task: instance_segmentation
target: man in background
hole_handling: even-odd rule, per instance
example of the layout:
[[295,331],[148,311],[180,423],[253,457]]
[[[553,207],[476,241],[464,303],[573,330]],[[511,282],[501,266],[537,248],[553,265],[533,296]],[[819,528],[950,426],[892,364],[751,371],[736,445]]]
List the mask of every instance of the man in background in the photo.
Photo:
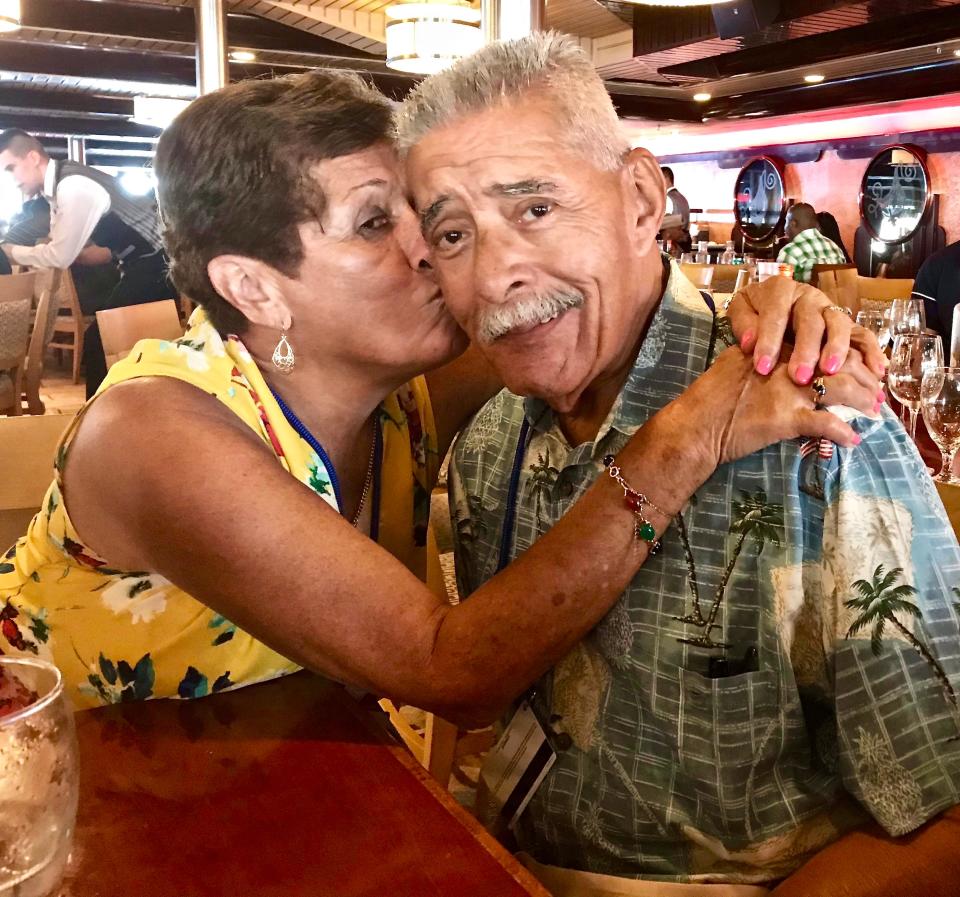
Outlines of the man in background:
[[952,333],[952,322],[954,309],[960,301],[960,242],[955,242],[928,257],[921,266],[915,280],[912,296],[924,299],[927,326],[941,335],[944,341],[945,348],[949,349]]
[[[76,262],[93,265],[114,262],[121,270],[120,280],[99,308],[113,308],[177,297],[167,277],[167,265],[162,251],[158,217],[154,203],[132,198],[122,191],[115,178],[94,168],[71,161],[53,161],[36,138],[19,129],[9,129],[0,134],[0,171],[10,174],[23,194],[29,198],[43,196],[50,205],[49,242],[28,246],[4,242],[0,247],[11,263],[38,268],[67,269]],[[88,398],[92,396],[107,372],[98,328],[94,323],[85,335],[84,352]]]
[[809,284],[814,264],[846,264],[846,258],[842,249],[820,231],[816,213],[813,207],[806,203],[797,203],[789,209],[786,219],[785,232],[790,241],[780,252],[777,258],[778,262],[791,264],[794,268],[794,280]]

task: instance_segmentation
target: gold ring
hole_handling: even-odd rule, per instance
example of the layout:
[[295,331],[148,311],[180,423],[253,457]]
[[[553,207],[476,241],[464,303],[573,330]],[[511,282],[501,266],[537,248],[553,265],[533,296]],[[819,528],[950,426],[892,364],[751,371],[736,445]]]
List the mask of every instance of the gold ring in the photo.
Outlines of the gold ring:
[[849,318],[852,318],[852,314],[851,310],[843,306],[837,305],[830,305],[823,310],[828,311],[835,311],[843,314]]

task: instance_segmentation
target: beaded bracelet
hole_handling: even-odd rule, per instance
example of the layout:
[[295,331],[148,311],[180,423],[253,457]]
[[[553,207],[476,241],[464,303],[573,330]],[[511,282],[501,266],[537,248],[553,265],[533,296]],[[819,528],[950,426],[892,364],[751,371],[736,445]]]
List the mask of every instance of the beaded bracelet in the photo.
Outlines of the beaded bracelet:
[[660,553],[662,546],[661,540],[656,536],[655,526],[646,518],[643,509],[645,504],[658,513],[668,518],[671,516],[656,505],[643,493],[632,488],[623,478],[621,470],[615,463],[616,458],[612,455],[608,455],[603,458],[603,462],[610,477],[615,480],[624,491],[624,502],[627,508],[635,514],[635,539],[648,543],[650,556]]

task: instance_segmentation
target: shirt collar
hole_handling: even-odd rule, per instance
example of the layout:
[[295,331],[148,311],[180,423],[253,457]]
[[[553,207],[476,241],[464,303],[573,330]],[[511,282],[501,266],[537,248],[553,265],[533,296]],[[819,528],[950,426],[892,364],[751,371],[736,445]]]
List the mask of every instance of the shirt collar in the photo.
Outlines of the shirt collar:
[[55,199],[55,189],[57,166],[57,162],[51,158],[48,163],[44,178],[43,189],[43,196],[52,204]]
[[[649,390],[651,383],[657,380],[656,369],[667,345],[688,344],[693,316],[712,320],[712,315],[699,291],[682,273],[676,261],[664,254],[663,259],[670,265],[667,283],[625,385],[600,428],[594,442],[589,445],[589,454],[596,454],[597,448],[604,444],[612,431],[627,437],[632,436],[645,422],[626,410],[624,400]],[[555,420],[553,411],[543,399],[528,397],[524,399],[525,416],[535,432],[546,432],[554,428]],[[701,371],[707,367],[707,351],[702,351],[702,356],[692,360],[694,370]],[[667,402],[676,397],[670,395]]]

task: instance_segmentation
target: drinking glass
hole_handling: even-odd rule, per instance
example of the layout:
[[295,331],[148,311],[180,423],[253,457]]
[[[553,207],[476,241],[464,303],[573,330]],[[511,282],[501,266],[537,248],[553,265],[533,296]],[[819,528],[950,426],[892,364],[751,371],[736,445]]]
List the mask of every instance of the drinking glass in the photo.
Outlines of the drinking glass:
[[70,851],[77,806],[78,784],[77,755],[73,717],[64,697],[62,677],[56,667],[41,660],[2,657],[0,661],[3,673],[13,676],[37,696],[33,703],[0,719],[0,897],[45,897],[57,889]]
[[893,336],[915,333],[922,333],[926,327],[925,309],[923,300],[911,298],[895,299],[890,307],[890,319],[891,331]]
[[873,308],[865,308],[858,311],[855,322],[874,334],[880,346],[881,351],[885,349],[890,338],[890,324],[885,311]]
[[960,484],[960,478],[953,474],[953,464],[960,446],[960,367],[948,367],[933,368],[924,374],[921,386],[921,409],[928,431],[942,453],[942,469],[935,478],[939,483]]
[[921,386],[924,374],[930,371],[943,366],[943,352],[941,339],[938,335],[918,334],[908,333],[894,338],[888,374],[888,383],[891,393],[908,409],[910,417],[909,430],[911,438],[915,440],[916,427],[921,398]]
[[681,254],[680,263],[683,264],[695,264],[695,253],[691,252],[684,252]]

